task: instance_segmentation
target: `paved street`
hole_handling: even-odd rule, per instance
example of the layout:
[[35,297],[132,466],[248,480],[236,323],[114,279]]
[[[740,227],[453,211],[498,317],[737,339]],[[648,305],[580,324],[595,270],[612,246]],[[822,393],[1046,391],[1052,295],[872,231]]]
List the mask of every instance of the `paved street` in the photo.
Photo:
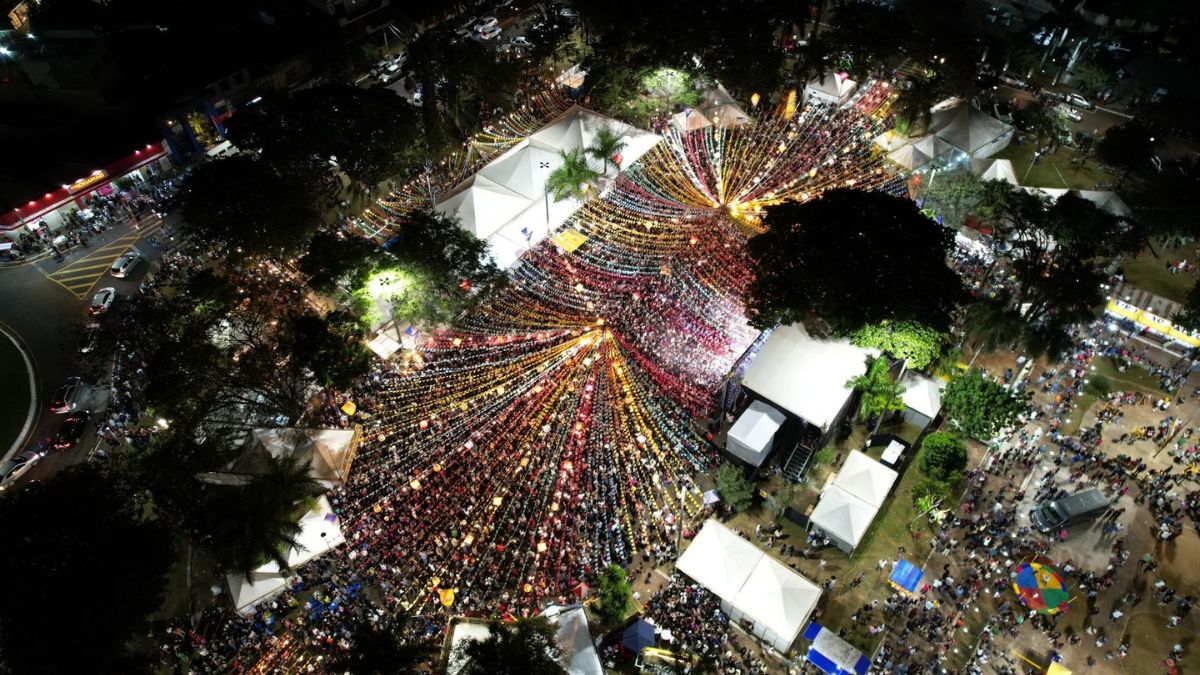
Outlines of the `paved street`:
[[[94,288],[113,286],[124,301],[136,293],[141,281],[161,255],[161,251],[149,242],[149,237],[161,237],[162,221],[153,218],[143,220],[139,230],[126,220],[89,240],[89,248],[75,247],[60,264],[51,258],[0,268],[0,318],[29,348],[39,390],[35,394],[37,419],[24,447],[34,447],[55,434],[63,417],[48,411],[48,399],[65,378],[76,374],[79,355],[74,328],[89,317],[85,308]],[[21,480],[44,479],[65,466],[81,461],[95,444],[90,426],[79,446],[67,452],[50,454]],[[113,278],[108,272],[111,262],[132,247],[137,249],[145,259],[126,279]],[[82,407],[98,415],[108,403],[107,383],[88,382]],[[110,355],[92,353],[84,358],[109,359]]]

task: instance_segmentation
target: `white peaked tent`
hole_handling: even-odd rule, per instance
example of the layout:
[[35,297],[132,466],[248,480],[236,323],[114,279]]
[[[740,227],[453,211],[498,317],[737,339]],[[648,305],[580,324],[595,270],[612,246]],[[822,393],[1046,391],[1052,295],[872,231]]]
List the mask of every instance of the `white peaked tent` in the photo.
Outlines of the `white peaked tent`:
[[436,205],[435,210],[444,215],[458,219],[459,225],[481,239],[487,239],[512,218],[531,205],[531,199],[480,174],[476,174],[458,188],[456,192]]
[[715,88],[707,90],[699,107],[702,114],[714,124],[727,128],[747,124],[750,120],[749,115],[739,106],[734,99],[722,85],[718,83]]
[[[500,267],[506,268],[514,264],[523,254],[555,231],[583,205],[582,201],[570,197],[557,201],[546,196],[546,180],[562,163],[560,152],[585,149],[592,144],[601,128],[609,128],[625,142],[626,146],[620,153],[620,164],[608,163],[609,173],[626,169],[660,141],[660,137],[574,105],[553,121],[490,162],[443,197],[434,207],[437,212],[458,219],[461,227],[487,242],[489,254]],[[604,170],[603,162],[587,155],[589,165],[598,171]]]
[[942,392],[946,382],[910,372],[906,373],[900,384],[905,390],[902,398],[905,408],[903,415],[905,421],[923,429],[929,425],[940,412]]
[[1133,215],[1128,206],[1117,193],[1110,191],[1084,190],[1071,190],[1060,188],[1022,187],[1021,189],[1028,193],[1042,195],[1051,199],[1056,200],[1068,192],[1072,192],[1077,196],[1092,202],[1098,207],[1113,215],[1127,218]]
[[[345,539],[337,520],[325,495],[316,499],[316,505],[300,519],[301,530],[297,538],[298,547],[289,548],[287,558],[288,566],[294,570],[311,560],[344,543]],[[283,590],[294,572],[281,570],[275,562],[269,562],[256,569],[248,576],[233,574],[227,575],[227,583],[236,609],[240,612],[252,612],[255,605]]]
[[834,484],[824,490],[819,501],[810,516],[810,527],[828,537],[841,550],[848,553],[852,552],[868,529],[878,510]]
[[558,152],[540,147],[526,145],[512,151],[506,152],[479,171],[478,174],[530,200],[540,199],[544,193],[547,180],[552,172],[562,166],[562,159]]
[[727,433],[726,450],[733,455],[755,467],[760,466],[772,450],[774,436],[786,419],[786,415],[767,404],[756,400],[740,416]]
[[677,561],[676,569],[696,581],[726,602],[732,602],[755,566],[764,555],[763,551],[715,520],[709,519]]
[[893,130],[889,130],[876,136],[873,141],[884,153],[890,153],[903,147],[911,143],[913,139],[908,137]]
[[934,135],[927,135],[915,139],[910,143],[891,152],[887,156],[889,160],[910,170],[916,170],[944,156],[956,152],[954,147]]
[[747,369],[742,381],[743,386],[780,409],[819,428],[832,428],[849,403],[853,392],[846,387],[847,380],[865,372],[865,358],[875,352],[857,347],[845,339],[821,340],[811,337],[800,324],[776,328]]
[[553,605],[544,610],[541,615],[556,627],[555,638],[560,648],[568,675],[604,675],[603,668],[590,633],[585,611],[582,606],[567,606]]
[[986,158],[1007,147],[1011,141],[1014,133],[1013,127],[966,103],[963,103],[948,109],[934,112],[930,126],[936,136],[974,158]]
[[820,598],[821,589],[815,584],[769,556],[764,555],[762,560],[754,568],[734,600],[731,616],[734,620],[750,619],[755,636],[770,644],[781,653],[786,653],[803,627],[808,621]]
[[1009,183],[1014,186],[1018,186],[1019,182],[1016,176],[1014,168],[1010,160],[1006,159],[996,159],[985,158],[969,160],[969,169],[983,180],[1001,180]]
[[677,569],[720,597],[722,610],[734,620],[750,622],[755,635],[782,653],[786,653],[817,605],[821,592],[816,584],[782,564],[714,519],[709,519],[679,559]]
[[689,107],[682,111],[671,116],[671,123],[682,132],[694,131],[713,125],[706,115],[698,109]]
[[361,437],[360,428],[352,429],[326,429],[268,428],[254,429],[242,440],[241,453],[222,470],[198,474],[200,479],[211,483],[231,485],[247,484],[253,477],[271,471],[271,460],[291,456],[309,465],[309,476],[328,490],[344,484],[348,479]]
[[820,100],[836,105],[843,105],[849,102],[857,88],[858,83],[848,77],[835,72],[825,74],[824,78],[814,78],[807,83],[805,90],[806,97],[814,97]]
[[897,472],[885,466],[857,450],[852,450],[838,472],[833,485],[860,499],[865,503],[877,509],[882,506],[898,476]]

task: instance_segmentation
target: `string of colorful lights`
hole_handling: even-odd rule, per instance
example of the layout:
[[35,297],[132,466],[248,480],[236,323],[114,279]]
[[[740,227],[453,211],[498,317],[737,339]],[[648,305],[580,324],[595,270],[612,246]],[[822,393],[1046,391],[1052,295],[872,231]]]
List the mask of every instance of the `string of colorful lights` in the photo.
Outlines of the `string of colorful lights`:
[[[829,188],[849,186],[903,193],[904,183],[887,175],[869,141],[881,131],[893,95],[884,83],[871,83],[844,109],[811,103],[797,109],[793,100],[756,114],[747,126],[672,133],[564,224],[584,240],[570,252],[550,238],[531,249],[511,271],[511,283],[455,327],[426,337],[419,357],[393,377],[365,408],[373,414],[351,483],[333,499],[348,540],[340,555],[355,575],[385,590],[390,604],[424,615],[459,613],[530,615],[549,599],[561,602],[610,563],[627,565],[638,557],[671,557],[683,519],[700,511],[703,498],[692,476],[719,460],[703,426],[715,393],[730,368],[758,335],[746,323],[740,298],[754,274],[744,245],[763,208],[783,200],[809,200]],[[550,99],[468,145],[482,158],[498,154],[534,129],[559,102]],[[369,217],[380,231],[412,209],[430,205],[429,187],[410,182],[382,201]],[[258,663],[255,673],[311,667],[321,656],[284,638]],[[439,189],[461,180],[473,160],[461,160],[434,171]]]

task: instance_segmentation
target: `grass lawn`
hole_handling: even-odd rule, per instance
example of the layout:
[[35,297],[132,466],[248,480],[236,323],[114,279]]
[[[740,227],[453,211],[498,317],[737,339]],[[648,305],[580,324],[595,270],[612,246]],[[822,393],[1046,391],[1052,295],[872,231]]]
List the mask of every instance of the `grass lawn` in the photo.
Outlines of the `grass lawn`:
[[1167,263],[1182,258],[1191,258],[1190,254],[1196,252],[1186,247],[1180,251],[1163,247],[1160,242],[1155,242],[1155,249],[1158,253],[1158,258],[1148,250],[1140,252],[1136,257],[1128,258],[1123,262],[1123,273],[1128,282],[1141,289],[1178,302],[1183,302],[1188,292],[1196,282],[1196,278],[1189,274],[1171,274],[1166,267]]
[[[1092,362],[1092,376],[1103,376],[1113,384],[1113,391],[1134,392],[1141,392],[1149,394],[1161,394],[1160,383],[1140,366],[1131,365],[1123,372],[1118,372],[1116,362],[1108,357],[1099,357]],[[1069,419],[1063,428],[1063,433],[1072,435],[1077,432],[1085,414],[1097,400],[1095,396],[1085,393],[1078,397]]]
[[15,442],[23,427],[28,412],[32,394],[28,386],[28,376],[23,358],[17,348],[7,336],[0,335],[0,381],[7,384],[0,389],[0,454],[6,453],[11,445]]
[[1035,145],[1031,141],[1019,145],[1011,144],[993,157],[1000,159],[1010,159],[1018,181],[1023,185],[1050,188],[1093,189],[1097,183],[1111,182],[1112,177],[1099,172],[1097,163],[1091,159],[1076,167],[1071,160],[1077,156],[1075,151],[1069,148],[1061,147],[1053,153],[1042,156],[1036,165],[1032,164]]

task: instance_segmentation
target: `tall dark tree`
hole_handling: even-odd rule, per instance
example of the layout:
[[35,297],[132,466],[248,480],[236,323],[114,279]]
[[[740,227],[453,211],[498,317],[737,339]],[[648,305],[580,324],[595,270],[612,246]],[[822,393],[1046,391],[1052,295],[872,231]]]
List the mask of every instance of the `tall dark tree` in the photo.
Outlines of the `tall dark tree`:
[[506,282],[507,276],[490,259],[486,244],[459,226],[456,220],[431,212],[414,212],[398,225],[397,243],[392,249],[400,270],[408,275],[412,281],[410,288],[404,295],[393,300],[393,306],[398,316],[414,322],[433,323],[447,322]]
[[499,621],[489,623],[490,632],[487,638],[480,640],[469,640],[459,646],[457,654],[464,661],[459,675],[560,675],[566,672],[559,662],[562,652],[554,637],[554,628],[543,618],[529,618],[506,624]]
[[430,644],[401,638],[409,619],[408,615],[401,615],[398,619],[382,620],[376,625],[361,620],[355,624],[349,637],[350,647],[345,653],[335,658],[330,665],[330,672],[345,673],[352,675],[410,675],[420,672],[419,667],[436,651]]
[[[83,673],[133,673],[147,671],[155,655],[139,656],[129,644],[149,628],[149,616],[163,604],[167,573],[174,560],[173,543],[162,524],[148,519],[136,504],[105,475],[89,464],[70,467],[48,482],[38,483],[0,499],[0,524],[6,534],[5,546],[0,547],[0,572],[8,582],[4,602],[0,604],[0,662],[8,672],[32,674]],[[63,624],[67,623],[87,628],[71,632],[69,648],[64,648]]]
[[209,485],[204,492],[205,508],[195,512],[199,544],[208,550],[220,571],[246,575],[266,562],[274,562],[282,569],[289,569],[288,551],[299,544],[296,539],[300,532],[299,520],[311,507],[312,498],[320,492],[320,486],[309,476],[309,464],[293,456],[268,459],[268,472],[252,477],[245,485]]
[[309,242],[305,253],[299,260],[299,269],[307,276],[310,287],[320,292],[327,293],[334,291],[338,283],[345,281],[348,287],[353,288],[361,285],[374,267],[381,263],[382,257],[376,245],[361,237],[344,235],[340,232],[318,232]]
[[915,321],[942,332],[949,326],[951,313],[963,296],[962,282],[946,262],[954,234],[920,213],[911,201],[876,192],[838,188],[806,203],[787,203],[768,208],[764,221],[768,232],[750,241],[750,251],[757,264],[756,279],[745,298],[753,324],[763,327],[806,320],[816,314],[838,332],[847,333],[881,321]]
[[[981,205],[993,227],[995,239],[1008,247],[1007,262],[1015,277],[1016,288],[1002,299],[991,301],[988,309],[968,316],[978,326],[1008,326],[1001,331],[1011,331],[1013,313],[1020,318],[1022,345],[1033,353],[1055,356],[1068,344],[1067,331],[1075,323],[1087,321],[1103,299],[1100,286],[1107,276],[1103,267],[1114,257],[1136,251],[1144,239],[1144,230],[1137,222],[1111,213],[1073,193],[1066,193],[1055,200],[1022,191],[996,191],[987,191]],[[977,335],[1004,335],[990,330],[981,332],[969,326]]]
[[1097,145],[1097,154],[1104,163],[1121,168],[1122,173],[1117,185],[1122,184],[1130,173],[1144,173],[1150,170],[1153,154],[1153,143],[1151,134],[1145,126],[1136,121],[1131,121],[1108,129]]
[[294,94],[271,94],[259,103],[246,107],[229,121],[228,136],[239,147],[260,149],[263,158],[275,164],[286,177],[311,180],[328,171],[332,158],[348,175],[369,185],[374,185],[400,172],[417,158],[420,147],[414,110],[404,99],[385,89],[364,89],[356,86],[333,84],[306,89]]
[[197,166],[187,177],[181,191],[182,215],[186,228],[203,239],[220,241],[228,244],[232,258],[260,255],[283,256],[298,251],[303,243],[309,239],[321,220],[311,192],[298,188],[266,162],[247,155],[239,155]]

